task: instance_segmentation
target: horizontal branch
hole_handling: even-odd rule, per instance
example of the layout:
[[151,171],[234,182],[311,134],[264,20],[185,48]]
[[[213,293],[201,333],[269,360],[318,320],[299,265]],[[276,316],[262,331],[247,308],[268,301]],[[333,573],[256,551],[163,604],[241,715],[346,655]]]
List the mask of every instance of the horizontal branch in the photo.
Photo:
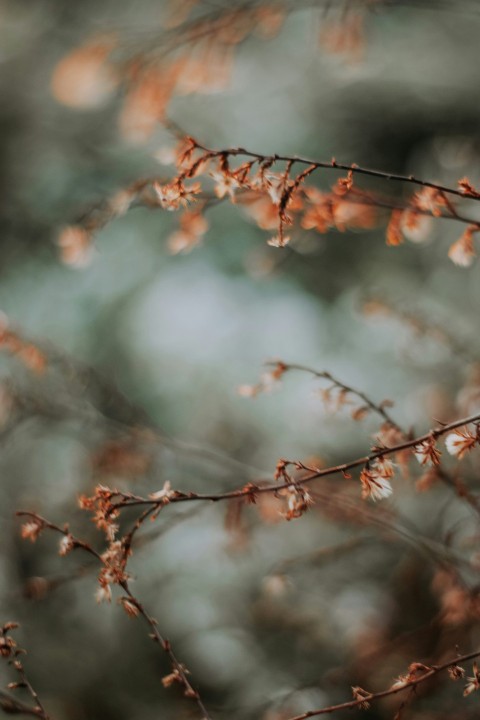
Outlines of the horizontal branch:
[[305,165],[315,170],[322,169],[347,171],[354,174],[374,177],[389,181],[410,184],[420,187],[425,187],[466,199],[480,201],[480,193],[472,192],[421,179],[412,175],[406,175],[364,167],[354,163],[349,164],[338,162],[334,157],[329,161],[312,160],[298,155],[263,154],[240,147],[235,147],[213,150],[194,141],[195,146],[206,153],[215,156],[238,156],[247,157],[263,163],[268,162],[284,162],[290,165],[296,164]]

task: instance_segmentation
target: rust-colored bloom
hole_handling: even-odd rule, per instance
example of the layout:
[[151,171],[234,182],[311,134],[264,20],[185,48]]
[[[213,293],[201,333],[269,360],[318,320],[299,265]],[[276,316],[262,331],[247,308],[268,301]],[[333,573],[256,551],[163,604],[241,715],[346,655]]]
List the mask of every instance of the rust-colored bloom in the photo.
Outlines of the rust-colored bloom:
[[416,458],[421,465],[433,465],[438,466],[440,463],[440,452],[436,446],[435,438],[430,438],[417,445],[414,448],[414,453]]
[[445,439],[445,445],[448,453],[460,459],[468,452],[474,448],[478,442],[477,435],[466,429],[457,429],[453,432],[447,435]]
[[359,708],[363,710],[369,710],[370,704],[367,699],[371,697],[371,693],[358,686],[352,686],[352,692],[354,700],[360,701]]
[[70,532],[62,537],[59,543],[59,555],[64,556],[71,552],[75,546],[74,540]]
[[370,498],[374,501],[380,500],[389,497],[393,491],[389,478],[391,478],[389,466],[383,466],[380,464],[375,464],[370,467],[363,469],[360,474],[360,479],[362,487],[362,499]]
[[32,543],[36,541],[40,534],[43,529],[43,525],[40,521],[32,520],[22,525],[21,531],[21,535],[23,539],[29,539]]
[[473,262],[476,256],[473,240],[473,234],[479,230],[475,226],[469,226],[458,240],[454,243],[453,243],[448,252],[449,258],[457,265],[461,267],[469,267]]
[[480,673],[476,662],[473,663],[473,677],[467,677],[467,683],[465,686],[463,694],[467,696],[476,691],[480,689]]
[[127,597],[123,597],[119,599],[119,601],[128,616],[134,618],[139,616],[140,612],[139,608],[136,602],[134,602],[131,598]]
[[296,518],[300,518],[308,509],[311,504],[313,504],[313,500],[307,491],[302,486],[293,484],[279,492],[287,499],[287,510],[281,513],[284,518],[288,521]]

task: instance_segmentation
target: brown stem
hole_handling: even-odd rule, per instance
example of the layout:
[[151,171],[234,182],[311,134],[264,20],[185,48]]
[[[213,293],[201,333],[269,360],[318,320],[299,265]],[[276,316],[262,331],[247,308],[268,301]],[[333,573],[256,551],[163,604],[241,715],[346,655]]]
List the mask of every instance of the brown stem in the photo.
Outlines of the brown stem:
[[49,716],[44,711],[42,707],[32,707],[20,701],[12,696],[12,695],[0,690],[0,707],[5,713],[10,714],[28,715],[45,720],[49,720]]
[[149,626],[151,630],[151,636],[154,641],[160,645],[169,658],[171,663],[172,669],[177,673],[185,691],[185,696],[194,699],[196,703],[203,715],[203,720],[211,720],[211,717],[202,700],[198,692],[192,685],[188,678],[187,672],[183,664],[179,662],[173,650],[169,640],[163,637],[158,630],[156,620],[147,612],[143,606],[130,591],[127,580],[120,584],[128,596],[135,605],[142,617]]
[[[308,373],[319,379],[324,379],[330,381],[337,387],[348,393],[357,397],[371,410],[382,417],[384,421],[400,432],[401,434],[407,436],[404,431],[393,419],[389,413],[382,406],[372,401],[365,393],[346,384],[334,377],[330,372],[324,371],[319,371],[303,365],[295,363],[285,363],[281,361],[282,370],[286,372],[293,370]],[[280,363],[273,361],[266,362],[266,366],[276,366]]]
[[430,678],[443,671],[458,664],[480,656],[480,649],[470,653],[456,658],[440,665],[431,665],[428,670],[418,677],[405,682],[401,687],[393,688],[376,693],[371,694],[362,699],[349,701],[317,710],[309,711],[293,717],[288,720],[306,720],[309,718],[361,706],[365,701],[369,703],[389,696],[395,695],[409,689],[417,686]]
[[[345,463],[320,469],[308,466],[302,462],[285,460],[285,466],[294,466],[299,470],[305,470],[311,474],[296,480],[296,485],[306,485],[317,479],[337,474],[344,474],[353,469],[364,466],[373,461],[417,446],[426,441],[435,440],[450,431],[469,424],[480,421],[480,412],[468,417],[445,424],[422,435],[405,441],[392,446],[375,449],[368,454]],[[194,501],[220,501],[240,497],[253,498],[258,494],[277,492],[292,485],[291,481],[286,481],[282,483],[273,483],[261,486],[249,485],[228,492],[203,494],[191,492],[183,493],[178,491],[171,496],[167,502],[172,503]],[[124,498],[114,507],[128,507],[146,505],[159,507],[165,502],[124,493],[112,492],[120,497]]]
[[[294,363],[286,363],[280,361],[282,371],[296,370],[314,375],[314,377],[331,381],[333,385],[343,390],[347,393],[354,395],[363,401],[368,408],[379,415],[389,424],[405,437],[408,437],[408,433],[387,413],[382,405],[374,402],[364,393],[344,383],[331,375],[331,373],[324,371],[319,372],[309,367]],[[467,502],[478,515],[480,515],[480,503],[474,495],[464,486],[460,489],[457,486],[454,479],[443,468],[439,467],[437,471],[439,478],[455,492],[459,497]],[[268,366],[278,366],[280,362],[273,361],[265,363]]]
[[[177,659],[168,640],[162,637],[158,630],[156,621],[150,615],[139,600],[133,595],[129,588],[128,581],[124,579],[118,583],[125,592],[132,603],[151,628],[153,638],[160,646],[168,656],[172,664],[172,668],[185,690],[185,696],[194,700],[202,713],[202,720],[212,720],[198,692],[188,680],[186,668]],[[34,512],[22,511],[17,511],[16,515],[20,517],[28,517],[38,522],[44,528],[48,528],[65,536],[69,535],[73,543],[72,550],[79,548],[92,555],[103,565],[105,564],[102,556],[87,543],[73,536],[67,529],[53,523]],[[153,513],[156,508],[150,506],[137,520],[132,529],[125,537],[130,539],[126,541],[126,547],[130,543],[136,531],[147,517]],[[46,716],[43,720],[49,720]]]
[[434,189],[441,193],[446,193],[459,197],[479,201],[480,195],[472,193],[418,178],[412,175],[405,175],[368,168],[355,164],[338,163],[334,157],[331,161],[316,161],[301,156],[269,155],[254,152],[241,147],[224,149],[215,151],[196,143],[199,149],[213,155],[243,156],[256,159],[262,162],[268,161],[275,162],[297,163],[303,165],[307,165],[312,169],[329,169],[350,171],[354,174],[369,176],[389,181],[398,182]]

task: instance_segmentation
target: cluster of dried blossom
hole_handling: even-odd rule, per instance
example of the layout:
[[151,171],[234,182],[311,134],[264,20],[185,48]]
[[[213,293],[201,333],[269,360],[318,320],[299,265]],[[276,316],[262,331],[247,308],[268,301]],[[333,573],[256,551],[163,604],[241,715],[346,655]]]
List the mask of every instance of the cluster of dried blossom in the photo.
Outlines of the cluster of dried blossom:
[[[226,198],[242,206],[248,215],[260,228],[274,232],[268,241],[273,246],[284,246],[301,230],[314,230],[322,234],[330,230],[369,229],[378,224],[387,212],[391,212],[386,234],[387,244],[394,246],[405,241],[424,242],[432,232],[432,218],[442,217],[467,223],[466,229],[449,249],[449,257],[460,266],[470,266],[475,257],[474,236],[480,229],[480,220],[463,216],[454,203],[455,196],[479,201],[480,194],[467,178],[460,178],[457,189],[352,165],[284,157],[284,170],[273,170],[279,159],[237,149],[208,150],[187,137],[179,149],[163,149],[157,154],[160,159],[176,162],[179,173],[167,181],[156,179],[141,180],[116,194],[89,213],[79,222],[64,229],[58,239],[62,261],[74,267],[85,267],[93,257],[93,236],[108,222],[138,204],[170,210],[182,210],[178,230],[169,238],[168,247],[173,253],[191,250],[201,240],[209,226],[204,216],[209,194],[199,181],[186,187],[185,180],[204,175],[218,199]],[[174,94],[221,91],[229,81],[235,49],[251,35],[270,38],[276,36],[288,14],[304,9],[320,13],[322,44],[326,49],[360,59],[364,44],[364,24],[368,13],[390,5],[382,0],[360,0],[336,9],[335,4],[309,1],[271,0],[267,2],[244,0],[233,7],[206,9],[197,1],[174,2],[164,27],[153,33],[148,47],[118,33],[110,33],[91,38],[60,61],[52,77],[52,89],[57,100],[73,108],[93,108],[106,101],[116,89],[123,87],[124,99],[120,120],[121,135],[132,141],[143,142],[151,138],[159,123],[166,123],[168,105]],[[363,190],[353,183],[354,172],[414,184],[421,188],[409,198],[385,197],[381,193]],[[347,169],[347,177],[339,179],[327,193],[304,181],[319,168]],[[232,170],[229,158],[245,154],[248,160]],[[307,168],[297,174],[291,173],[295,163],[306,164]],[[193,150],[203,150],[203,155],[190,162]],[[186,210],[186,204],[194,201],[194,210]]]
[[[296,157],[268,156],[238,148],[215,150],[207,148],[191,137],[185,137],[173,153],[177,174],[167,181],[153,178],[140,180],[116,194],[89,213],[77,224],[64,228],[58,239],[62,260],[71,266],[82,267],[91,260],[94,234],[106,224],[135,205],[180,212],[179,228],[169,237],[168,246],[173,253],[192,250],[201,240],[209,227],[204,213],[217,202],[226,200],[242,208],[258,227],[271,233],[266,243],[274,247],[284,247],[305,230],[324,234],[333,229],[341,232],[358,229],[367,230],[379,224],[386,212],[392,211],[386,232],[386,243],[395,247],[407,239],[417,243],[428,240],[434,218],[453,220],[467,225],[465,230],[449,249],[449,258],[462,268],[471,265],[475,257],[474,236],[480,229],[480,221],[463,216],[455,201],[465,199],[478,202],[480,195],[466,178],[460,180],[457,188],[451,188],[406,176],[401,176],[352,165],[340,164],[333,158],[329,163]],[[421,186],[410,198],[403,200],[360,188],[354,180],[356,173]],[[329,170],[347,170],[347,175],[338,179],[327,193],[306,182],[315,172]],[[246,157],[245,161],[231,165],[240,156]],[[307,167],[295,172],[295,165]]]

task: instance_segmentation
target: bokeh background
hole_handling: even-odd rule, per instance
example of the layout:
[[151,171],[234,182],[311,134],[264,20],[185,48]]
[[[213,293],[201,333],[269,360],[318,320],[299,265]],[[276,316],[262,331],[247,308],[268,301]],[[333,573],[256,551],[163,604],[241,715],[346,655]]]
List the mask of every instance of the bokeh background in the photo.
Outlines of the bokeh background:
[[[335,412],[323,405],[320,382],[293,372],[272,392],[248,400],[237,393],[238,385],[257,383],[265,360],[277,358],[329,371],[377,400],[392,399],[397,422],[421,434],[437,419],[447,421],[479,407],[480,376],[477,368],[479,267],[458,268],[447,258],[447,248],[464,230],[455,222],[435,221],[427,243],[386,247],[384,223],[374,230],[302,236],[284,251],[266,246],[264,234],[231,204],[209,210],[210,228],[202,245],[187,254],[171,255],[166,240],[174,227],[173,214],[137,208],[110,224],[97,235],[93,263],[81,270],[61,265],[56,233],[89,206],[141,177],[169,173],[156,158],[173,140],[163,127],[142,145],[128,143],[117,130],[121,92],[94,110],[74,110],[55,101],[49,84],[58,61],[92,34],[117,29],[124,40],[161,36],[166,2],[28,0],[0,4],[0,306],[13,326],[47,352],[47,371],[38,376],[9,355],[2,357],[0,620],[20,620],[19,640],[28,648],[27,668],[54,719],[195,718],[197,712],[176,689],[160,685],[169,667],[137,621],[127,618],[118,606],[95,605],[95,574],[78,554],[58,559],[56,539],[45,535],[35,546],[20,540],[15,509],[34,509],[102,544],[76,506],[76,496],[100,482],[149,493],[168,480],[179,489],[220,490],[271,477],[280,456],[333,464],[366,453],[380,424],[373,416],[354,423],[348,407]],[[332,502],[319,501],[302,519],[285,523],[274,504],[246,510],[239,524],[234,507],[170,507],[145,534],[154,535],[134,554],[135,589],[184,660],[214,717],[277,720],[349,698],[351,684],[382,690],[414,660],[435,661],[459,648],[466,653],[479,641],[478,619],[432,547],[451,546],[473,598],[478,580],[478,524],[470,508],[441,483],[422,494],[414,486],[421,469],[412,466],[410,476],[395,479],[393,499],[378,506],[362,503],[357,485],[345,496],[343,479],[317,486]],[[370,3],[364,17],[364,48],[336,53],[325,39],[343,10],[337,3],[314,3],[289,15],[275,39],[250,36],[236,49],[231,81],[223,92],[172,98],[168,113],[183,129],[213,147],[244,145],[264,153],[294,153],[408,173],[454,185],[463,176],[479,184],[478,36],[480,17],[476,3],[399,2]],[[476,697],[463,700],[460,686],[443,682],[431,684],[402,716],[422,720],[476,717]],[[400,701],[395,698],[362,713],[365,718],[392,718]],[[475,458],[462,466],[462,479],[477,491]],[[327,173],[316,179],[325,188],[336,179]],[[223,4],[204,3],[209,11],[223,12]],[[399,185],[381,189],[403,197]]]

